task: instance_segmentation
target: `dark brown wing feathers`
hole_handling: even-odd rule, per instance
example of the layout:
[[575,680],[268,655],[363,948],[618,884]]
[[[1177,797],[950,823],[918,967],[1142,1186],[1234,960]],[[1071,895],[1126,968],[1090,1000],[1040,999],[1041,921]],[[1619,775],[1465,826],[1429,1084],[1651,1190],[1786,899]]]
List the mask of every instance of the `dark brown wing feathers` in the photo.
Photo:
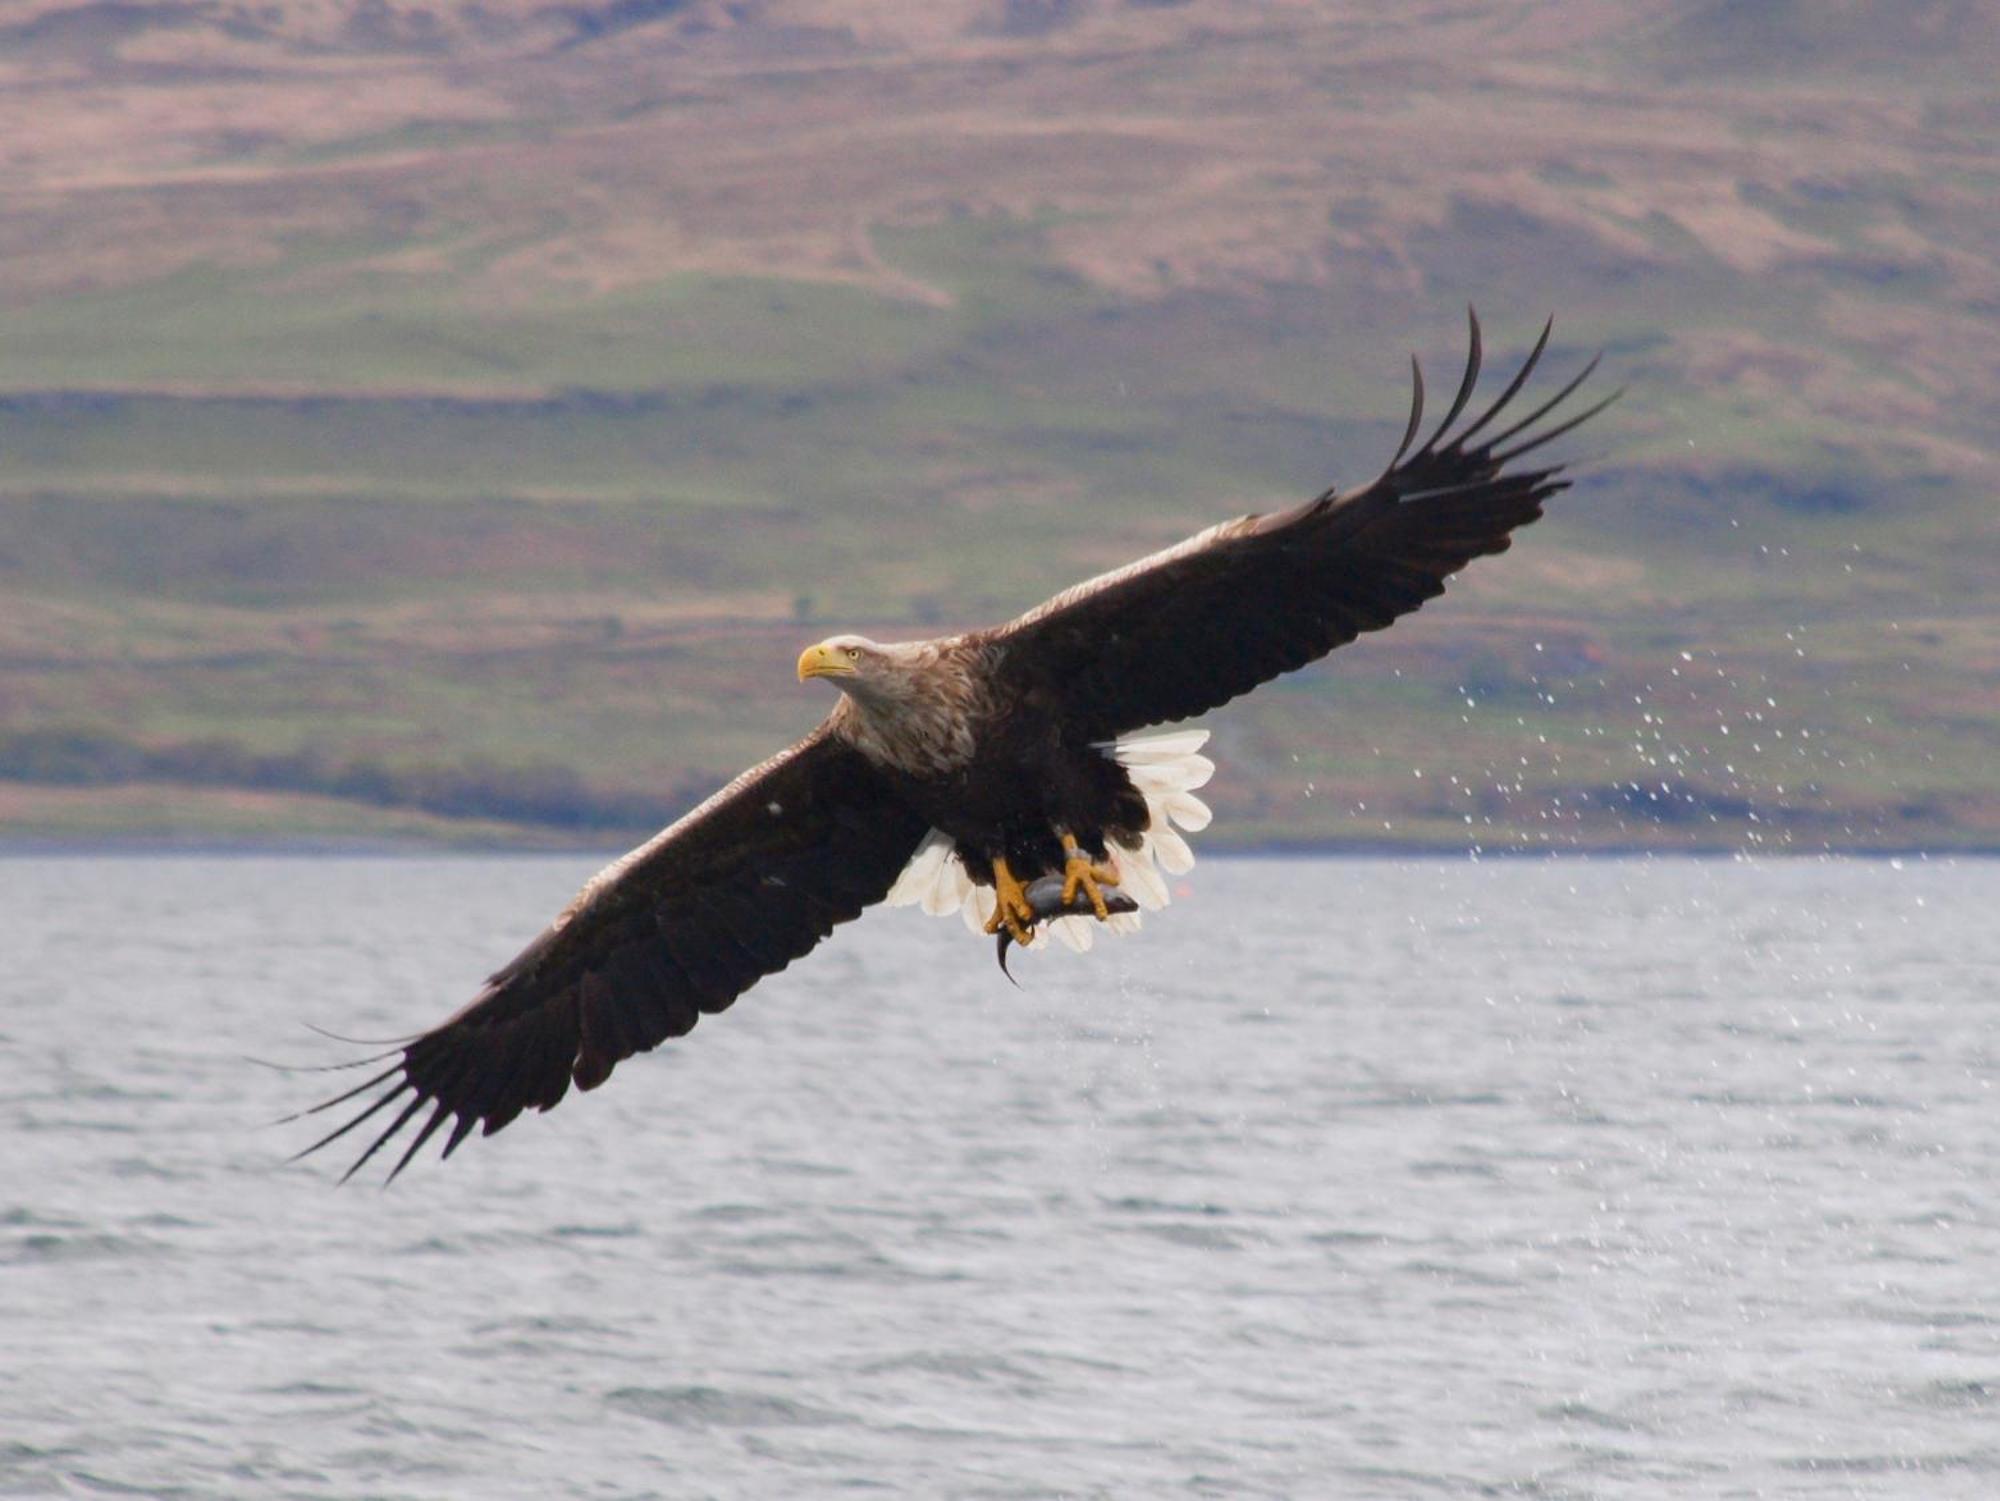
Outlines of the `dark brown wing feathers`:
[[571,1087],[594,1089],[624,1059],[691,1030],[700,1015],[722,1010],[757,980],[781,969],[886,894],[928,827],[861,755],[823,731],[743,777],[594,883],[571,911],[492,978],[478,998],[445,1023],[408,1043],[388,1068],[308,1114],[366,1100],[356,1115],[305,1150],[314,1152],[395,1108],[345,1176],[351,1176],[426,1110],[430,1111],[390,1172],[392,1179],[443,1126],[451,1124],[442,1154],[448,1156],[476,1126],[490,1136],[527,1109],[547,1110]]
[[1474,315],[1466,370],[1447,415],[1422,445],[1411,451],[1422,424],[1424,389],[1416,364],[1411,417],[1392,464],[1377,480],[1353,492],[1330,491],[1293,510],[1224,523],[1152,557],[1067,591],[994,634],[1002,672],[1060,701],[1083,735],[1097,740],[1205,712],[1404,615],[1444,591],[1445,581],[1473,558],[1507,549],[1514,531],[1540,517],[1543,501],[1567,486],[1558,466],[1510,471],[1505,467],[1602,410],[1618,392],[1541,432],[1529,430],[1559,409],[1595,368],[1595,360],[1547,401],[1491,437],[1473,441],[1510,408],[1548,347],[1549,326],[1500,396],[1461,430],[1451,432],[1470,404],[1482,362],[1481,332]]

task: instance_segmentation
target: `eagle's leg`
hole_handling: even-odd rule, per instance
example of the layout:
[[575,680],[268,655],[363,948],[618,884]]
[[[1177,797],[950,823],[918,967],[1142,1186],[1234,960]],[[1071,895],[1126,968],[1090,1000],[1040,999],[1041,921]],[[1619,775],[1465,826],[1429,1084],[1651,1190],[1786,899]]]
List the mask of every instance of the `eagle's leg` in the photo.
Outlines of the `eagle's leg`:
[[990,934],[998,933],[1004,925],[1016,945],[1027,946],[1037,919],[1022,884],[1012,873],[1004,856],[996,856],[992,861],[996,899],[995,911],[985,924],[985,931]]
[[1071,904],[1079,888],[1084,890],[1099,921],[1108,921],[1110,913],[1098,883],[1117,884],[1118,871],[1107,863],[1094,863],[1089,855],[1081,849],[1074,834],[1065,832],[1060,835],[1065,857],[1062,903],[1065,909]]

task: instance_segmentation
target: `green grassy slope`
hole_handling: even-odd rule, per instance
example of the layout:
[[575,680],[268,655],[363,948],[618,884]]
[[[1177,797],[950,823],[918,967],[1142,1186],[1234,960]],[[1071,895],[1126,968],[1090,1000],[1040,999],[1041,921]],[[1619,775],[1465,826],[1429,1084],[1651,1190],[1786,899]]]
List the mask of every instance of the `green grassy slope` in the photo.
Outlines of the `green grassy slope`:
[[1916,43],[1846,5],[1843,53],[1741,74],[1700,62],[1746,23],[1731,7],[1578,7],[1560,36],[1528,5],[1378,27],[1364,6],[1266,15],[1223,6],[1096,8],[1019,35],[985,13],[798,4],[723,24],[697,7],[583,46],[541,12],[427,40],[337,4],[290,7],[263,33],[145,28],[123,9],[46,4],[7,62],[28,149],[0,188],[0,835],[610,839],[661,816],[814,721],[825,700],[790,681],[797,647],[836,627],[906,635],[989,621],[1207,521],[1366,476],[1394,445],[1411,343],[1448,387],[1468,298],[1482,306],[1497,369],[1557,310],[1556,370],[1600,348],[1628,399],[1570,443],[1582,479],[1546,522],[1415,618],[1218,715],[1220,838],[1453,846],[1947,847],[2000,844],[2000,624],[1993,607],[1997,159],[1980,71],[1943,69],[1915,101]]

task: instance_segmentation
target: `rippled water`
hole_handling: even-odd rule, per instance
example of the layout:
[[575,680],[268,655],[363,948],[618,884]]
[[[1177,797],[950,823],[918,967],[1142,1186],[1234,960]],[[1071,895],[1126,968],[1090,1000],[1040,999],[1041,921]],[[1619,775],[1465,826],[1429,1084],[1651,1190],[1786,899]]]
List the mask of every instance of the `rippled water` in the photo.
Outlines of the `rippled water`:
[[242,1056],[339,1057],[299,1023],[386,1034],[436,1019],[536,928],[588,869],[564,860],[89,860],[0,862],[8,934],[0,983],[0,1493],[274,1497],[1105,1496],[1988,1496],[2000,1494],[2000,1017],[2000,864],[1214,861],[1140,940],[1022,959],[1017,993],[958,925],[879,912],[667,1053],[626,1063],[609,1086],[379,1190],[282,1162],[304,1133],[265,1125],[327,1082],[261,1070]]

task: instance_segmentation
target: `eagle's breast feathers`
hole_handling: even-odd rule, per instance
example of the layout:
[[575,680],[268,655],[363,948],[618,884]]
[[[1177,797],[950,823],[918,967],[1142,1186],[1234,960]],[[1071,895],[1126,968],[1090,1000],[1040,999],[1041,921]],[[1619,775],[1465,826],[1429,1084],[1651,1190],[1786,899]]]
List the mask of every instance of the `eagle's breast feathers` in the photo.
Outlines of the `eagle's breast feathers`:
[[831,734],[849,745],[875,765],[919,780],[934,780],[958,772],[974,759],[983,729],[998,717],[992,679],[985,666],[989,648],[981,637],[975,635],[885,646],[869,644],[880,657],[873,671],[844,683],[842,695],[827,723]]

